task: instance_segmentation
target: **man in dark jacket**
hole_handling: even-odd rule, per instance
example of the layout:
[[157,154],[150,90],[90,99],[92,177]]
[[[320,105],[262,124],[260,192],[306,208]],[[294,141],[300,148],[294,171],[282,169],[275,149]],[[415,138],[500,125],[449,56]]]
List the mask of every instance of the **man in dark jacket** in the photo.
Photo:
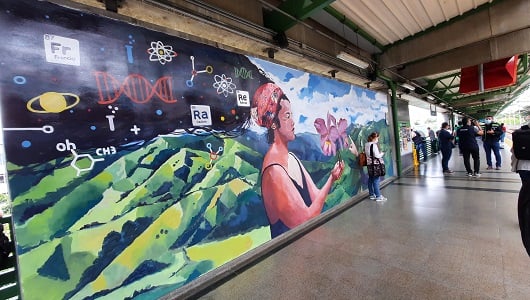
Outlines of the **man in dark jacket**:
[[500,143],[499,143],[501,136],[503,133],[501,125],[493,120],[493,116],[487,116],[485,120],[485,126],[483,138],[483,143],[484,149],[486,153],[487,169],[489,170],[493,169],[491,154],[491,150],[494,153],[496,162],[495,161],[496,170],[500,170],[502,164],[500,152]]
[[[482,174],[479,172],[480,166],[479,147],[476,138],[478,136],[482,136],[483,132],[481,128],[479,123],[475,120],[473,126],[470,119],[465,116],[462,121],[464,125],[457,130],[457,136],[459,140],[459,147],[462,153],[465,167],[467,172],[467,176],[478,177]],[[470,156],[472,156],[474,163],[474,167],[475,168],[471,169],[470,160]]]
[[440,146],[440,150],[442,154],[442,168],[444,174],[450,174],[454,172],[448,168],[448,163],[452,154],[452,151],[455,146],[453,141],[454,137],[450,130],[449,131],[450,125],[446,122],[442,122],[441,129],[438,134],[438,138]]

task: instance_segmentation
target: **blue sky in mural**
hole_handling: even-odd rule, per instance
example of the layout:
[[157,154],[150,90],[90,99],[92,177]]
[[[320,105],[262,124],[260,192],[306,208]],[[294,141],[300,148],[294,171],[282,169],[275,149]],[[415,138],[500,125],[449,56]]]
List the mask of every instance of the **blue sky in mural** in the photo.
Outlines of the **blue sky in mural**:
[[[317,118],[327,119],[327,112],[331,113],[336,119],[345,118],[350,123],[363,125],[370,121],[377,121],[385,118],[388,111],[387,100],[387,94],[379,93],[332,79],[297,70],[279,65],[265,60],[249,57],[252,63],[267,73],[268,77],[280,86],[291,102],[294,118],[297,122],[295,132],[300,133],[305,132],[316,133],[314,122]],[[254,130],[260,130],[253,126]]]

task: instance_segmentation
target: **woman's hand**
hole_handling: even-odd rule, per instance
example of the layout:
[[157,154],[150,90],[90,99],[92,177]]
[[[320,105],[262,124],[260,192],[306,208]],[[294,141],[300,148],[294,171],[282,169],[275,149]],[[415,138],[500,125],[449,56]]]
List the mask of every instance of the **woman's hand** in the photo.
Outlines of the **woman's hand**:
[[331,172],[332,180],[335,181],[340,178],[343,172],[344,168],[344,161],[342,160],[338,160],[335,165]]

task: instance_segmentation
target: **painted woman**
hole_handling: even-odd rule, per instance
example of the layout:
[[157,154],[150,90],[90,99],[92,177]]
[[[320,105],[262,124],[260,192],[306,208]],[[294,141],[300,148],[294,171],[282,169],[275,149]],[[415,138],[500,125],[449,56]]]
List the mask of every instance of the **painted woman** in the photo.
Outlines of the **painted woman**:
[[341,177],[345,163],[341,160],[337,161],[323,187],[319,189],[299,159],[288,150],[288,143],[295,139],[295,126],[290,101],[279,87],[272,83],[266,83],[258,88],[253,98],[252,111],[253,118],[256,124],[267,129],[267,139],[270,146],[264,157],[261,180],[261,187],[262,195],[271,230],[271,237],[273,238],[291,229],[320,214],[328,194],[334,182]]

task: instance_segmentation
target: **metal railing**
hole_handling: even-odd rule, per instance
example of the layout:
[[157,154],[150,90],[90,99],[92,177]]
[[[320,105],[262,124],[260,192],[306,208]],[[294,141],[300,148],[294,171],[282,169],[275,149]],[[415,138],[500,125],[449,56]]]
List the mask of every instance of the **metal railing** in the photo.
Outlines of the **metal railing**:
[[9,248],[12,250],[8,257],[6,258],[0,254],[0,299],[20,299],[20,286],[18,277],[16,256],[14,250],[14,234],[13,234],[11,217],[0,217],[0,223],[2,226],[1,228],[3,232],[9,239]]

